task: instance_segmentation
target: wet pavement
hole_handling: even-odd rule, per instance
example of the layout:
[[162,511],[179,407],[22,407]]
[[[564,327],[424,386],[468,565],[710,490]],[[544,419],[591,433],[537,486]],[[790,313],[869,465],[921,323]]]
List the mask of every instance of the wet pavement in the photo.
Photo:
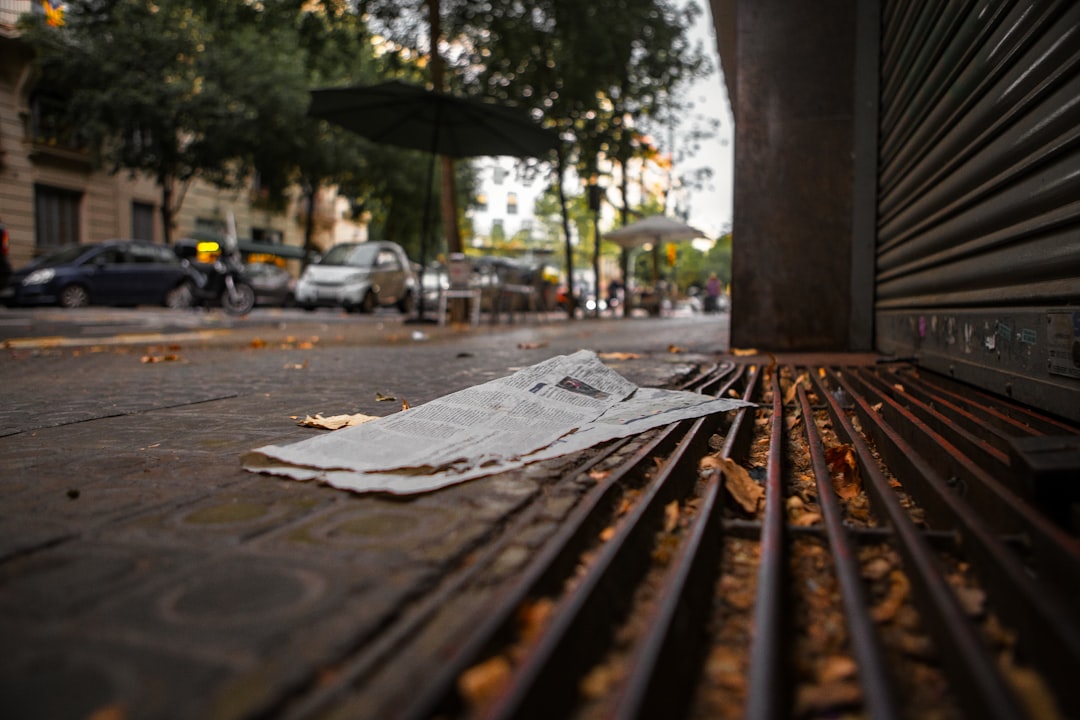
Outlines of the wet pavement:
[[608,362],[638,385],[664,385],[709,362],[725,347],[726,316],[565,322],[553,318],[467,328],[408,325],[389,315],[341,323],[337,315],[303,317],[269,312],[249,321],[142,327],[137,334],[109,315],[99,325],[117,332],[19,334],[10,312],[0,317],[7,341],[0,353],[3,398],[0,415],[0,701],[4,717],[217,718],[288,715],[284,709],[318,684],[341,658],[385,639],[394,622],[423,599],[510,514],[543,492],[547,465],[408,498],[365,495],[245,473],[239,457],[254,447],[298,441],[323,431],[297,426],[296,417],[360,412],[381,415],[501,376],[542,359],[580,349],[640,354]]

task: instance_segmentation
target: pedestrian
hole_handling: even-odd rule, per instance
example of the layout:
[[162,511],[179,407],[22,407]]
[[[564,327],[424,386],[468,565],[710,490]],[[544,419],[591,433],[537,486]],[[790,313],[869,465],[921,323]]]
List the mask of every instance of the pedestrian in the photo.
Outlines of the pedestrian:
[[715,272],[710,274],[706,287],[705,312],[710,314],[718,312],[719,308],[720,283]]

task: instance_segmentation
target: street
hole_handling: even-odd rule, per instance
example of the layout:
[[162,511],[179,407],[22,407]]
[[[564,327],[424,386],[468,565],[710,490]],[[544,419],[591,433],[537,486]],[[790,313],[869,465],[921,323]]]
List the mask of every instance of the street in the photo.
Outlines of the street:
[[6,639],[0,661],[0,697],[12,717],[199,717],[272,715],[342,656],[391,637],[395,619],[443,579],[514,511],[543,493],[545,468],[491,477],[410,498],[353,494],[244,472],[240,457],[258,446],[293,442],[327,431],[298,426],[298,417],[352,413],[383,415],[498,377],[546,358],[584,348],[611,354],[608,364],[638,385],[664,385],[708,364],[726,347],[727,316],[577,320],[530,318],[469,328],[405,323],[397,312],[360,316],[327,311],[261,310],[239,319],[208,313],[90,308],[83,310],[1,310],[3,403],[0,413],[0,635]]

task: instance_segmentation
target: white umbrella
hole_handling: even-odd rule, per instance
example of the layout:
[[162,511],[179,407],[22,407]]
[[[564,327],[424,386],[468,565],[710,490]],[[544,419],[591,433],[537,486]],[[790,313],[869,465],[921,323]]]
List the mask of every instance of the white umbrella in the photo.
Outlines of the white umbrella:
[[676,242],[705,237],[704,233],[693,227],[667,216],[655,215],[640,220],[605,234],[604,238],[626,248],[638,247],[652,242],[656,247],[665,242]]

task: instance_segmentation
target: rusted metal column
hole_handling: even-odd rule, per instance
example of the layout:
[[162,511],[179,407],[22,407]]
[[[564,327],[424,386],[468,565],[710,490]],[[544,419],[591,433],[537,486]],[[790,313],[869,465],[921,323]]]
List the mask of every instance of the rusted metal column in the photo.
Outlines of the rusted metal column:
[[731,341],[734,347],[754,347],[776,351],[852,349],[850,326],[854,311],[853,284],[861,275],[853,272],[853,195],[855,184],[856,36],[858,3],[853,0],[831,0],[809,4],[764,0],[736,3],[737,102],[735,108],[734,220]]

